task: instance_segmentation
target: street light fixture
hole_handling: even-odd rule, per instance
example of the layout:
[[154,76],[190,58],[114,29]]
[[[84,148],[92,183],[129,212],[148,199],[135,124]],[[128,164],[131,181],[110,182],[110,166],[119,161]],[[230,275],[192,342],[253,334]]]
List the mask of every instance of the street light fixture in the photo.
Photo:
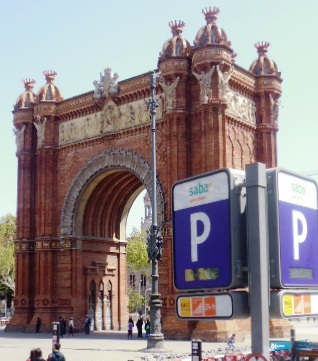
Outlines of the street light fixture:
[[162,238],[160,235],[159,228],[157,224],[157,201],[156,196],[157,192],[156,183],[157,179],[156,172],[156,110],[158,106],[158,103],[155,98],[156,80],[160,75],[152,72],[150,79],[150,89],[151,97],[147,102],[147,107],[150,112],[151,116],[152,146],[152,223],[147,240],[148,242],[148,257],[152,264],[152,292],[150,296],[151,301],[150,304],[150,334],[147,340],[147,349],[162,349],[164,337],[161,331],[161,315],[160,311],[162,304],[158,288],[159,283],[158,262],[161,258],[162,252]]

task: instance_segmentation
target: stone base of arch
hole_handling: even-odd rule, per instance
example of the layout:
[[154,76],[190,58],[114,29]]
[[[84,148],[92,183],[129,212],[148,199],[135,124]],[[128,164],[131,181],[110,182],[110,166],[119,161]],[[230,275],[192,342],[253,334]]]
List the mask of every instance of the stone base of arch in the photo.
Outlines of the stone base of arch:
[[[251,340],[251,331],[250,318],[242,320],[212,321],[207,322],[203,321],[183,321],[176,318],[176,315],[171,314],[164,317],[162,330],[165,338],[172,340],[184,340],[199,339],[206,342],[222,342],[226,343],[226,339],[230,334],[235,333],[236,335],[236,340],[240,342]],[[269,321],[270,335],[271,338],[289,338],[292,326],[288,320],[280,319],[273,319]]]
[[168,315],[164,317],[163,328],[163,333],[166,339],[177,340],[184,340],[199,339],[206,342],[223,342],[225,343],[228,336],[233,333],[240,335],[237,339],[239,341],[245,341],[245,336],[249,331],[249,325],[246,325],[246,321],[228,320],[230,321],[184,321],[176,319],[176,315]]
[[289,338],[290,336],[290,332],[293,327],[290,322],[286,319],[271,319],[270,322],[270,336],[274,338]]

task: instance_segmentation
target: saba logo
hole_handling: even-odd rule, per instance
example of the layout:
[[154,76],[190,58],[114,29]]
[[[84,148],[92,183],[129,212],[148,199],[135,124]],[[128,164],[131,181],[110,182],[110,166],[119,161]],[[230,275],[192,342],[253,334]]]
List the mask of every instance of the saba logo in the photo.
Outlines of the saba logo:
[[211,186],[211,182],[210,184],[206,183],[202,184],[199,182],[198,184],[192,187],[190,187],[189,192],[189,197],[199,195],[205,193],[209,191],[209,187]]

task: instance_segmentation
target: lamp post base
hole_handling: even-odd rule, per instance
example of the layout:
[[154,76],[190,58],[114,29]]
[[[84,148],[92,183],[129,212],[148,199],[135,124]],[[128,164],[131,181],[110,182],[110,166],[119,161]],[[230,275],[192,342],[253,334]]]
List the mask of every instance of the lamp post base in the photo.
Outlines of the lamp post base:
[[164,350],[164,338],[163,334],[150,334],[147,340],[147,351],[152,352],[166,352],[168,351]]

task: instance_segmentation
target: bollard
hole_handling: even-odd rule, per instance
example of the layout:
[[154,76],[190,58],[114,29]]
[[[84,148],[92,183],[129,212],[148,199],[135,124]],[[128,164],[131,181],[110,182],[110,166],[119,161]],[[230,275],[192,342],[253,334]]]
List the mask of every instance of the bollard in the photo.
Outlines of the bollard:
[[296,341],[295,336],[295,331],[296,330],[292,329],[290,331],[290,337],[291,353],[291,361],[296,361],[297,359],[297,353],[295,341]]
[[53,322],[52,325],[52,350],[54,349],[54,345],[60,341],[60,323],[58,322]]
[[192,345],[191,360],[194,361],[202,361],[202,341],[200,340],[192,340]]

